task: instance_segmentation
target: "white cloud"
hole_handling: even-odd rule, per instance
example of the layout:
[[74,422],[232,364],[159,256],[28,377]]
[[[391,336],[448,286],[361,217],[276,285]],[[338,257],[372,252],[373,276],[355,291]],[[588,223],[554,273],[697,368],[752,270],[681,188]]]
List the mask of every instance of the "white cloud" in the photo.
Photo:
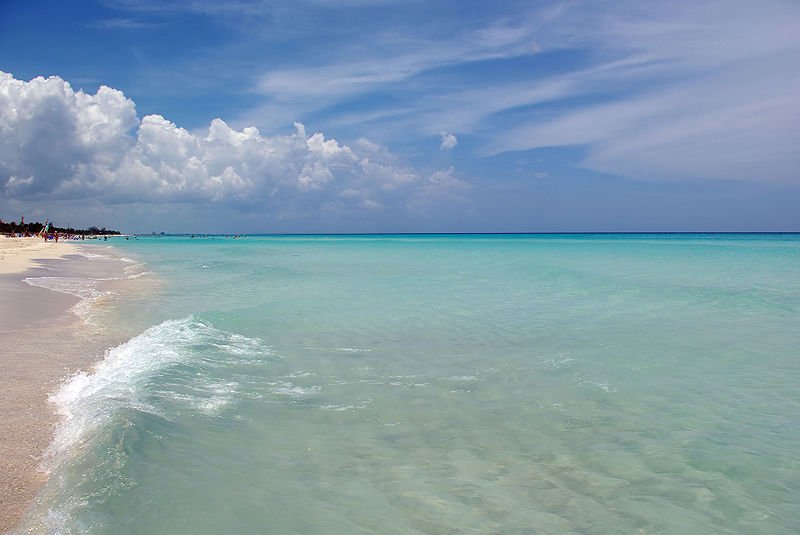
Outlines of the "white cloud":
[[[270,2],[152,1],[116,0],[111,4],[131,12],[120,20],[139,20],[142,15],[178,11],[205,14],[241,33],[241,39],[223,52],[216,48],[194,67],[197,80],[214,67],[248,81],[254,104],[233,122],[238,126],[256,123],[264,129],[300,118],[360,135],[408,143],[408,136],[431,137],[443,130],[484,140],[483,155],[553,146],[578,146],[585,150],[584,167],[639,178],[679,178],[726,177],[746,179],[786,179],[800,163],[791,153],[790,140],[798,138],[798,69],[800,65],[800,4],[795,0],[676,0],[669,2],[631,0],[561,1],[502,3],[480,10],[424,9],[389,4],[386,18],[356,15],[355,6],[381,4],[384,0],[349,0],[347,11],[317,8],[337,2],[317,0],[278,7]],[[237,68],[229,59],[243,50],[264,50],[264,63]],[[286,54],[282,47],[290,41],[295,52]],[[352,22],[345,33],[336,21]],[[308,176],[315,185],[325,178]]]
[[739,62],[708,72],[704,77],[665,84],[635,96],[570,108],[560,114],[510,128],[495,138],[486,148],[489,154],[537,148],[563,146],[585,146],[586,156],[581,165],[592,169],[636,178],[662,180],[696,178],[719,178],[749,180],[797,180],[800,158],[795,141],[800,135],[800,105],[795,97],[800,91],[800,69],[788,65],[782,57]]
[[28,83],[14,79],[10,74],[0,72],[0,180],[6,195],[19,196],[47,193],[65,194],[74,188],[76,182],[85,182],[90,188],[95,178],[95,171],[112,169],[135,143],[129,133],[138,123],[133,102],[118,91],[102,86],[95,95],[74,92],[68,84],[59,78],[37,78]]
[[532,20],[514,21],[502,20],[483,24],[478,28],[461,31],[448,38],[437,35],[424,37],[398,34],[397,28],[370,33],[368,46],[361,42],[355,46],[334,47],[338,61],[295,67],[276,67],[265,72],[259,77],[254,90],[266,97],[267,102],[248,112],[249,116],[271,116],[289,113],[295,115],[321,109],[332,104],[370,92],[396,86],[431,70],[474,62],[518,57],[536,54],[539,49],[532,43],[537,21],[550,16],[548,9],[528,17]]
[[119,91],[102,86],[95,96],[74,90],[58,76],[26,82],[14,79],[10,74],[0,73],[0,188],[7,199],[46,199],[96,197],[116,202],[219,202],[256,204],[265,208],[283,202],[321,206],[329,199],[355,207],[376,208],[382,206],[381,196],[391,193],[401,199],[430,186],[412,169],[403,165],[385,147],[361,138],[351,148],[320,133],[307,134],[304,124],[295,123],[295,131],[290,135],[263,136],[256,127],[233,129],[220,119],[213,119],[205,136],[192,133],[157,114],[137,119],[134,103]]
[[445,151],[452,150],[456,146],[458,142],[456,136],[450,133],[442,131],[440,133],[441,139],[440,150]]
[[[276,101],[293,109],[313,110],[344,102],[370,92],[386,91],[393,95],[390,106],[337,107],[328,123],[372,128],[381,136],[434,135],[443,131],[467,132],[485,140],[483,155],[559,146],[580,146],[587,155],[579,164],[590,169],[637,178],[654,180],[720,178],[747,180],[796,180],[800,154],[793,146],[800,133],[800,20],[800,3],[783,0],[725,0],[656,2],[602,1],[594,3],[552,3],[552,7],[519,13],[513,20],[495,20],[445,39],[431,40],[408,30],[401,38],[378,34],[365,56],[362,47],[336,50],[336,61],[315,66],[272,69],[261,77],[259,87],[272,104],[264,109],[274,113]],[[532,67],[504,71],[498,62],[496,74],[476,83],[459,72],[481,73],[476,60],[483,64],[499,59],[516,58]],[[532,56],[539,52],[542,63]]]
[[370,198],[368,193],[351,188],[349,188],[340,192],[340,197],[356,202],[357,202],[359,206],[370,209],[383,208],[383,205],[376,201]]
[[440,170],[433,173],[429,176],[419,191],[420,196],[431,198],[441,197],[462,198],[464,193],[471,188],[467,182],[455,177],[455,167],[451,167],[446,170]]
[[95,28],[113,30],[143,30],[157,28],[159,24],[152,22],[134,18],[128,18],[116,17],[97,21],[89,24],[89,28]]
[[365,177],[368,177],[371,182],[377,182],[383,190],[394,190],[404,185],[417,182],[418,176],[416,172],[409,168],[398,167],[394,165],[371,160],[368,158],[363,158],[359,164]]
[[[493,114],[517,107],[542,103],[536,97],[543,94],[552,102],[576,96],[585,98],[581,104],[534,108],[487,143],[485,154],[561,146],[582,146],[586,150],[583,167],[635,178],[657,180],[711,178],[750,180],[798,180],[800,153],[794,148],[800,132],[800,41],[800,6],[778,0],[755,4],[747,2],[684,2],[604,7],[602,25],[577,11],[567,11],[545,41],[550,47],[569,46],[590,49],[602,60],[587,68],[531,81],[528,89],[498,86],[470,92],[453,100],[459,107],[439,110],[423,120],[461,129],[480,123],[483,128],[494,120]],[[511,106],[498,104],[498,94]],[[551,89],[537,94],[536,88]]]

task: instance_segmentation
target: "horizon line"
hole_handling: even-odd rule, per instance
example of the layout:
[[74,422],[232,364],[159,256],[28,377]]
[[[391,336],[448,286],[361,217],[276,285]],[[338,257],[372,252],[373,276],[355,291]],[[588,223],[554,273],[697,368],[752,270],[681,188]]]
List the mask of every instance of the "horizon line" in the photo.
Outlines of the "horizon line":
[[686,235],[695,234],[720,235],[762,235],[779,234],[783,235],[800,234],[800,230],[780,231],[556,231],[548,232],[544,231],[480,232],[249,232],[178,232],[124,233],[114,237],[135,236],[165,236],[175,237],[180,236],[330,236],[406,236],[410,235],[419,236],[449,235],[454,236],[485,235],[671,235],[682,234]]

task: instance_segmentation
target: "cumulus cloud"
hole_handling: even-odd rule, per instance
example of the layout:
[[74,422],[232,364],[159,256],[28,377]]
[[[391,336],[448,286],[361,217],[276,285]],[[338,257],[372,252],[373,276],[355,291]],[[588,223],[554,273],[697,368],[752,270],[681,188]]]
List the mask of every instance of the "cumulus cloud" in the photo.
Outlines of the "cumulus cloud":
[[138,119],[134,102],[119,91],[103,86],[94,95],[74,90],[61,77],[38,78],[26,83],[0,71],[0,188],[7,199],[46,199],[96,197],[114,202],[219,202],[268,205],[285,201],[320,206],[333,200],[339,205],[374,209],[383,206],[380,197],[389,194],[410,196],[430,186],[415,170],[403,165],[384,147],[362,138],[352,148],[320,133],[307,134],[304,124],[295,123],[291,135],[264,136],[253,126],[236,131],[219,118],[212,121],[206,135],[193,133],[156,114]]
[[37,78],[28,83],[14,79],[10,74],[0,72],[0,179],[6,195],[21,196],[47,193],[68,194],[80,182],[86,188],[91,188],[99,177],[94,171],[105,172],[118,164],[135,143],[130,134],[138,123],[133,102],[118,91],[102,86],[95,95],[74,92],[68,84],[59,78]]
[[441,140],[440,150],[444,151],[448,151],[453,149],[457,144],[457,139],[455,135],[443,131],[440,132]]

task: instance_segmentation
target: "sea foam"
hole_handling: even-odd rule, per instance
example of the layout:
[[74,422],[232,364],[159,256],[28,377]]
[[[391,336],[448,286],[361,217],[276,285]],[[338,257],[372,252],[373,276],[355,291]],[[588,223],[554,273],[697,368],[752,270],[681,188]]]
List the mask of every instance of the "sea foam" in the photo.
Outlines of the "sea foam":
[[98,302],[107,297],[112,296],[113,292],[99,289],[99,284],[103,281],[114,279],[78,278],[72,277],[45,276],[47,277],[29,277],[22,280],[31,286],[42,288],[75,296],[81,299],[70,310],[88,324],[92,324],[94,309]]
[[255,358],[272,355],[271,349],[259,339],[251,338],[217,329],[209,323],[194,316],[166,321],[147,330],[119,346],[109,349],[91,372],[80,372],[68,379],[50,398],[62,419],[48,453],[49,469],[58,464],[65,453],[90,439],[94,431],[112,420],[123,409],[131,409],[170,419],[170,403],[180,403],[202,412],[211,412],[229,403],[238,386],[237,382],[221,380],[208,370],[215,365],[224,365],[227,359]]

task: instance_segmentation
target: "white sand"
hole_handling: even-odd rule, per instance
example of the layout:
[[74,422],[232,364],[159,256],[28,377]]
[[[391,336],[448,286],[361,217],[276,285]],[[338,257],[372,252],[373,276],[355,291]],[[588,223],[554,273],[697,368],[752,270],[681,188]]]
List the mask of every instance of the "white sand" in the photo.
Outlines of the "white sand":
[[60,258],[66,255],[76,253],[77,251],[75,244],[63,241],[56,242],[52,241],[45,242],[40,238],[35,237],[23,238],[14,238],[0,237],[0,274],[21,273],[35,266],[35,259],[47,259]]

